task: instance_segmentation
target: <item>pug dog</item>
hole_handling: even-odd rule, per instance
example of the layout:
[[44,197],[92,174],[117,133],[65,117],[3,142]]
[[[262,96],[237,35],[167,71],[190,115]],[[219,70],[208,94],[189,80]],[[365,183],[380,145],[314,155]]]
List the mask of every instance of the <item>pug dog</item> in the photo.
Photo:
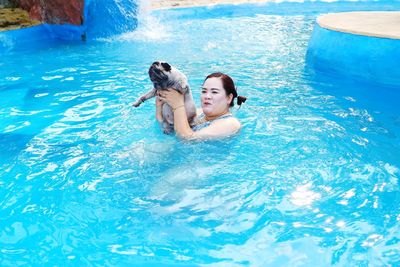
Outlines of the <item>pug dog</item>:
[[[148,73],[151,81],[152,81],[154,88],[138,98],[133,104],[134,107],[139,107],[142,103],[151,98],[155,97],[160,90],[165,90],[170,88],[176,90],[184,95],[184,102],[188,120],[189,124],[192,124],[193,120],[196,115],[196,108],[188,82],[187,77],[177,69],[165,62],[155,61],[150,67]],[[172,108],[165,102],[162,106],[163,129],[165,134],[170,134],[174,129],[173,125],[174,121]]]

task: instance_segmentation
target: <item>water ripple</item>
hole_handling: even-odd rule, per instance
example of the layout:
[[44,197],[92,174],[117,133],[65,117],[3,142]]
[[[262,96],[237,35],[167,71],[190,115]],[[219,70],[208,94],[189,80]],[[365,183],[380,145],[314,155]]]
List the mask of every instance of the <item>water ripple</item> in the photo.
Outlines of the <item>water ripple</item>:
[[[0,265],[49,265],[92,265],[175,264],[230,266],[361,265],[394,266],[399,260],[399,132],[397,95],[386,98],[372,97],[375,90],[384,95],[389,93],[384,89],[309,73],[305,69],[305,54],[315,17],[302,15],[281,16],[264,14],[240,16],[228,16],[190,20],[151,16],[135,32],[105,40],[79,45],[67,45],[18,56],[22,68],[15,68],[10,56],[1,62],[0,101],[0,237],[2,241]],[[222,141],[181,142],[174,136],[164,135],[154,119],[154,100],[148,101],[136,110],[129,104],[152,86],[147,73],[149,65],[156,59],[163,59],[178,67],[188,76],[195,100],[199,103],[200,89],[204,76],[214,71],[226,72],[234,78],[240,94],[249,98],[242,108],[232,110],[244,125],[239,135]]]

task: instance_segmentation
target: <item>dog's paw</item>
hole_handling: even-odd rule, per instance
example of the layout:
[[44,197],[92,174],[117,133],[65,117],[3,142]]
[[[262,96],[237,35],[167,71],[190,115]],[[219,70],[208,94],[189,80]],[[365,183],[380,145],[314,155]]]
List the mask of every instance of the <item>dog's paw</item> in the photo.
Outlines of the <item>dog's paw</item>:
[[135,102],[131,105],[134,107],[139,107],[141,105],[142,101],[141,102],[140,100]]
[[168,135],[172,134],[173,131],[170,129],[165,129],[164,128],[163,133]]
[[173,125],[168,124],[164,124],[163,126],[163,130],[164,134],[170,135],[171,134],[174,132],[174,128]]

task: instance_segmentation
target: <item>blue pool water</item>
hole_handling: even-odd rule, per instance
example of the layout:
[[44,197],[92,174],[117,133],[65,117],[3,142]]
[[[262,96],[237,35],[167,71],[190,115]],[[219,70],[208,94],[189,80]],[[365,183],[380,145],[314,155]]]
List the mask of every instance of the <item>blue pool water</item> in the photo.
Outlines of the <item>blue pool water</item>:
[[[27,46],[4,54],[0,65],[0,265],[59,266],[200,266],[397,266],[400,262],[400,141],[400,88],[343,79],[332,74],[306,68],[305,56],[316,16],[330,8],[341,10],[339,5],[322,4],[303,9],[297,4],[287,4],[285,9],[278,5],[273,8],[223,6],[219,9],[196,8],[143,14],[136,30],[125,34],[91,41],[85,44],[61,42],[34,48]],[[174,136],[164,135],[155,121],[153,100],[134,110],[130,104],[151,86],[147,73],[148,66],[156,59],[163,59],[176,66],[188,76],[197,104],[199,104],[199,89],[205,76],[214,71],[223,71],[234,77],[240,93],[249,97],[241,109],[233,111],[243,124],[242,133],[227,140],[202,142],[181,142]],[[343,9],[353,9],[357,4],[343,5]],[[371,3],[360,7],[367,9],[376,4]]]

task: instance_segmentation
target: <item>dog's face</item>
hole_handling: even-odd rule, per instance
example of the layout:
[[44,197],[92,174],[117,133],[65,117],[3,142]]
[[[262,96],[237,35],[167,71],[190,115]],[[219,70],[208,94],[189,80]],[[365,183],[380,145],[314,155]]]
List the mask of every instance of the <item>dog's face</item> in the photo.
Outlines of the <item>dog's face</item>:
[[156,61],[150,66],[149,71],[149,75],[150,79],[153,83],[155,88],[158,89],[165,89],[169,87],[175,87],[175,86],[178,82],[182,80],[183,73],[182,75],[178,70],[174,68],[169,64],[165,62]]
[[168,63],[156,61],[150,66],[149,71],[149,75],[150,79],[156,87],[161,87],[155,89],[160,89],[167,83],[170,78],[171,74],[171,67]]

